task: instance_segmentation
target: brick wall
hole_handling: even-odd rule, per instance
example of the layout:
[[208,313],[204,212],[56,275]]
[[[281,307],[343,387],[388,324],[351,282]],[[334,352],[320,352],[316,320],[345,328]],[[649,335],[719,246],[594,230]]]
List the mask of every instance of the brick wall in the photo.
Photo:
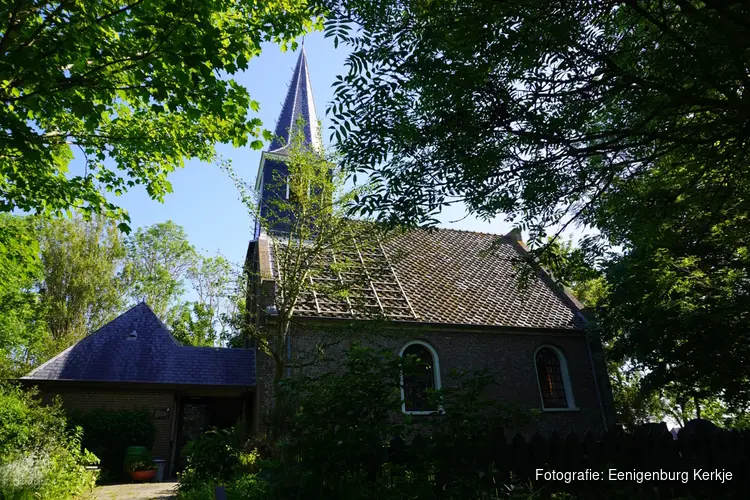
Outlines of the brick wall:
[[[524,431],[536,430],[566,432],[573,430],[580,433],[590,430],[602,430],[605,426],[597,386],[590,359],[587,342],[583,334],[490,333],[459,331],[423,331],[391,333],[380,336],[356,339],[365,345],[389,349],[397,353],[405,343],[411,340],[422,340],[432,345],[438,353],[442,385],[447,388],[452,382],[448,373],[453,369],[470,371],[488,369],[495,377],[499,384],[493,389],[493,394],[498,400],[531,409],[542,410],[541,398],[535,369],[534,354],[537,348],[543,345],[550,345],[558,348],[566,358],[576,409],[567,411],[543,411],[533,429],[518,429]],[[295,358],[301,361],[308,360],[321,344],[331,344],[331,336],[319,333],[301,332],[293,336],[292,347]],[[328,346],[323,359],[308,371],[325,371],[336,370],[337,363],[351,340]],[[270,386],[272,371],[266,367],[267,359],[262,361],[263,355],[258,355],[258,389]],[[270,405],[270,395],[258,399],[261,406],[259,413],[263,414]]]
[[111,410],[144,408],[153,409],[170,409],[168,418],[153,420],[156,427],[156,435],[153,450],[153,458],[166,460],[166,471],[170,471],[170,444],[173,420],[177,417],[177,411],[174,392],[165,391],[141,390],[113,390],[109,391],[95,390],[79,390],[66,389],[58,391],[44,390],[44,397],[48,398],[55,394],[59,394],[66,410],[77,410],[86,411],[98,408]]
[[259,350],[256,353],[256,393],[254,401],[253,424],[253,432],[257,435],[262,435],[266,433],[268,426],[269,412],[272,405],[273,395],[273,380],[274,374],[273,362],[270,356],[269,356]]

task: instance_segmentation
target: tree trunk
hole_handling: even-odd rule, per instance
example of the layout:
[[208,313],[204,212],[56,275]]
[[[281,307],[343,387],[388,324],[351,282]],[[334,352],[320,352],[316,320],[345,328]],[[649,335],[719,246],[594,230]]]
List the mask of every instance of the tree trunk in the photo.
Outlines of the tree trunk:
[[271,429],[270,436],[272,444],[275,444],[286,431],[286,421],[289,416],[290,408],[283,391],[279,391],[278,385],[284,378],[289,353],[287,346],[287,338],[289,330],[289,321],[282,321],[278,326],[278,334],[276,340],[276,353],[278,354],[273,357],[274,361],[274,376],[273,385],[274,389],[271,416]]
[[697,395],[693,395],[694,400],[696,417],[697,419],[701,419],[701,411],[699,399]]

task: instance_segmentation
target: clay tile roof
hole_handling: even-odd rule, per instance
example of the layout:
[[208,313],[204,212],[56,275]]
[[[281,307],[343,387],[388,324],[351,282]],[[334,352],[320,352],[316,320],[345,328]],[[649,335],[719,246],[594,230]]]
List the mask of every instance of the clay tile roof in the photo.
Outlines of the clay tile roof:
[[387,241],[384,246],[389,254],[401,255],[392,259],[395,272],[401,281],[404,290],[421,321],[432,323],[484,325],[516,327],[582,329],[585,323],[576,304],[543,273],[535,275],[525,289],[519,289],[517,264],[525,251],[522,245],[511,238],[491,234],[443,229],[433,230],[417,230],[405,233]]
[[[356,298],[344,299],[310,291],[303,294],[294,313],[301,317],[356,318],[381,315],[391,320],[428,323],[533,328],[582,329],[585,324],[578,302],[559,287],[543,272],[536,274],[524,289],[520,289],[515,265],[526,251],[524,245],[510,237],[481,233],[443,229],[431,230],[420,229],[394,235],[386,239],[380,247],[363,253],[361,271],[357,283]],[[312,281],[353,282],[351,277],[324,273]],[[357,250],[353,244],[349,256],[358,259]],[[272,251],[268,256],[273,267]]]
[[235,349],[183,346],[178,344],[164,325],[145,303],[140,303],[101,328],[35,369],[22,379],[33,381],[95,381],[162,384],[207,385],[255,386],[255,352],[251,349]]

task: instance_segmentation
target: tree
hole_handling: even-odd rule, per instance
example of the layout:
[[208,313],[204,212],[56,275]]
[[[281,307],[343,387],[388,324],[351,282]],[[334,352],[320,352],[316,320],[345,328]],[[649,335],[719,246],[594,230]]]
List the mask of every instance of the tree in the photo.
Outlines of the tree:
[[0,218],[0,227],[14,234],[18,242],[29,247],[15,254],[27,254],[22,261],[14,257],[14,252],[0,252],[0,270],[2,277],[0,288],[0,352],[2,356],[1,369],[5,376],[19,376],[104,324],[122,311],[121,290],[116,276],[124,257],[124,251],[118,230],[113,223],[102,217],[95,217],[88,221],[78,216],[72,219],[51,219],[3,214]]
[[[230,334],[226,314],[232,307],[232,282],[236,273],[231,263],[221,256],[205,256],[200,254],[190,242],[184,228],[170,221],[141,228],[125,239],[128,256],[121,273],[126,295],[134,302],[145,301],[160,318],[170,326],[175,337],[182,343],[199,346],[212,346],[225,341]],[[184,300],[189,290],[198,295],[195,301]]]
[[[604,338],[618,424],[631,429],[643,423],[663,420],[668,418],[682,426],[693,418],[708,418],[722,425],[744,426],[746,412],[742,404],[733,401],[736,391],[729,391],[730,386],[701,388],[701,375],[707,368],[691,375],[690,371],[699,360],[731,355],[738,347],[730,345],[708,346],[711,340],[700,335],[705,326],[692,318],[678,318],[692,309],[702,316],[708,314],[707,296],[691,297],[697,284],[674,262],[655,264],[647,271],[638,267],[634,261],[643,255],[642,248],[625,256],[616,254],[605,262],[605,268],[597,268],[587,261],[585,252],[573,246],[571,240],[550,243],[540,260],[561,284],[570,286],[587,307],[596,312],[593,329]],[[664,246],[677,235],[672,231],[652,230],[646,238],[653,246]],[[722,295],[716,308],[734,315],[729,309],[737,306],[731,296]],[[737,375],[714,373],[711,379],[722,384],[737,379]],[[679,243],[675,247],[690,254],[691,250],[685,241],[678,237]],[[698,276],[705,286],[711,276],[699,271]],[[743,340],[742,331],[731,331],[740,344]],[[662,224],[668,219],[663,212],[657,223]],[[655,289],[655,282],[669,291]],[[661,335],[652,335],[657,328],[661,328]],[[669,274],[663,278],[658,277],[663,271]],[[709,242],[702,239],[700,244],[704,246]],[[636,281],[636,277],[652,279]],[[648,352],[638,352],[644,346]]]
[[689,236],[679,229],[656,238],[652,245],[644,245],[612,262],[607,272],[612,292],[599,311],[603,335],[613,347],[611,354],[620,358],[631,357],[640,369],[648,372],[643,381],[652,391],[667,386],[695,403],[719,397],[731,406],[745,408],[750,398],[747,372],[742,368],[748,355],[747,309],[750,297],[746,251],[732,235],[728,240],[719,227],[713,226],[711,235]]
[[[192,157],[211,162],[216,158],[215,143],[229,143],[241,147],[254,137],[251,147],[260,148],[260,119],[247,116],[260,107],[236,81],[222,77],[248,68],[248,61],[260,53],[262,42],[276,42],[287,48],[294,38],[312,27],[318,10],[310,8],[305,0],[247,1],[186,1],[146,0],[81,2],[13,0],[0,8],[0,211],[61,211],[72,209],[120,216],[123,230],[127,228],[128,215],[103,195],[106,191],[118,195],[136,185],[143,185],[151,197],[160,201],[171,189],[166,175]],[[74,153],[86,163],[81,173],[68,171]]]
[[215,347],[219,339],[214,327],[214,314],[212,309],[204,303],[200,302],[187,302],[181,304],[177,307],[170,325],[171,332],[175,339],[184,345],[211,347]]
[[221,256],[209,257],[198,255],[196,261],[187,271],[187,277],[198,297],[197,301],[181,303],[176,309],[170,326],[174,337],[183,344],[197,346],[214,346],[228,342],[233,333],[230,318],[236,298],[233,294],[232,282],[236,273],[231,263]]
[[[581,5],[558,1],[512,1],[420,2],[334,0],[326,34],[352,47],[347,74],[338,79],[331,109],[343,165],[353,172],[369,172],[383,186],[364,197],[365,209],[407,224],[415,217],[428,219],[447,202],[465,201],[471,211],[489,217],[502,213],[528,223],[532,241],[541,241],[548,226],[572,219],[591,223],[598,202],[605,193],[629,189],[631,180],[647,175],[674,176],[679,169],[685,188],[700,180],[742,177],[747,170],[744,130],[749,120],[742,97],[750,14],[747,4],[685,1],[591,2]],[[672,160],[657,170],[655,164],[668,157]]]
[[187,274],[192,285],[198,296],[200,302],[207,304],[212,309],[217,310],[221,308],[222,301],[226,298],[228,288],[231,281],[231,274],[232,268],[230,263],[222,256],[214,257],[203,257],[189,269]]
[[642,424],[663,421],[667,408],[671,408],[670,404],[663,401],[661,395],[652,391],[645,391],[642,387],[642,373],[634,369],[625,362],[614,362],[609,360],[608,367],[615,406],[617,424],[628,430],[632,430]]
[[36,364],[44,349],[46,337],[46,325],[43,308],[36,290],[36,285],[42,277],[42,271],[38,258],[39,250],[34,221],[31,217],[23,217],[0,213],[0,233],[12,235],[8,240],[11,245],[0,250],[0,378],[9,378],[21,375]]
[[555,237],[575,223],[597,230],[581,247],[600,259],[611,292],[602,304],[601,328],[616,354],[631,361],[643,374],[642,384],[647,391],[670,390],[699,404],[717,398],[739,411],[748,407],[747,353],[748,269],[746,236],[750,230],[748,169],[747,54],[750,26],[750,6],[741,2],[648,1],[571,3],[558,1],[370,2],[343,0],[327,2],[332,11],[326,34],[354,48],[348,60],[348,73],[338,79],[331,109],[344,167],[353,174],[368,173],[379,186],[363,197],[363,210],[395,223],[435,222],[434,215],[446,204],[464,201],[471,212],[487,218],[500,214],[520,222],[539,254],[549,249],[548,232]]
[[[210,314],[212,327],[216,330],[217,340],[226,341],[228,337],[232,335],[228,317],[231,311],[235,309],[237,298],[234,294],[237,290],[236,281],[242,273],[221,255],[212,257],[201,257],[196,264],[188,272],[188,277],[198,297],[198,303],[202,304],[204,310],[203,315]],[[198,314],[197,309],[193,309]]]
[[121,286],[117,279],[117,273],[126,254],[119,232],[113,222],[101,216],[88,221],[82,218],[42,220],[39,228],[40,258],[43,271],[39,287],[40,299],[44,308],[47,327],[52,343],[48,348],[48,353],[52,354],[71,345],[112,319],[122,310]]
[[[275,171],[273,182],[266,188],[274,193],[284,193],[288,187],[289,196],[273,196],[265,202],[256,198],[252,189],[232,170],[228,169],[250,214],[260,225],[267,237],[276,269],[273,291],[256,295],[249,306],[252,310],[272,308],[275,318],[260,328],[253,328],[249,331],[274,362],[274,379],[277,383],[283,378],[289,364],[288,339],[293,329],[295,310],[306,295],[313,292],[325,294],[335,299],[356,303],[359,298],[354,290],[364,277],[360,265],[352,251],[357,245],[365,249],[378,242],[381,235],[377,226],[345,217],[347,205],[361,194],[362,189],[345,190],[345,176],[326,155],[305,144],[304,136],[298,132],[292,136],[286,151],[287,172]],[[352,274],[352,283],[345,283],[341,280],[327,278],[348,273]],[[253,275],[251,279],[259,281],[267,277]],[[305,130],[300,124],[296,130]]]
[[198,253],[189,241],[184,228],[171,221],[167,221],[144,228],[140,228],[125,240],[128,257],[122,272],[122,276],[129,298],[135,302],[145,301],[162,320],[169,322],[172,311],[186,290],[185,283],[189,270],[198,262]]

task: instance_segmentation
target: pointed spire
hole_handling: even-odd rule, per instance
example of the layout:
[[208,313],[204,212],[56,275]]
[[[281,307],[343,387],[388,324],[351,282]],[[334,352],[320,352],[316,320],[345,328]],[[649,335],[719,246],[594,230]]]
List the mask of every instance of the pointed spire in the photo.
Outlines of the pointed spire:
[[322,151],[322,142],[320,137],[317,117],[303,39],[303,43],[282,109],[276,124],[275,135],[277,136],[270,145],[269,152],[281,152],[289,142],[293,135],[297,130],[300,115],[305,123],[303,131],[306,143],[310,144],[317,150]]

